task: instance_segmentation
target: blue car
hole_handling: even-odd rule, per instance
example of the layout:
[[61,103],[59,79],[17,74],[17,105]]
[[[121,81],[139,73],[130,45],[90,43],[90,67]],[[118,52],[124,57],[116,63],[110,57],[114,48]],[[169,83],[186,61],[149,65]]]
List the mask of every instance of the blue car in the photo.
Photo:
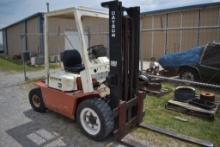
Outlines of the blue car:
[[220,44],[214,43],[210,43],[203,47],[198,47],[191,49],[187,51],[171,54],[162,56],[159,60],[160,65],[165,69],[170,70],[177,70],[179,74],[181,79],[183,79],[195,81],[200,81],[210,83],[220,84]]

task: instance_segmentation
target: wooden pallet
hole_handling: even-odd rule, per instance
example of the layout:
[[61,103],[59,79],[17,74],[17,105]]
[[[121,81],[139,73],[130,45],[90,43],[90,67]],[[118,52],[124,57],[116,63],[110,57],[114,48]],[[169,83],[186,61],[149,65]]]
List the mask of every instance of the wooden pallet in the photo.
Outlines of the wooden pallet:
[[177,101],[173,100],[169,100],[165,107],[166,107],[166,109],[175,111],[188,114],[201,117],[203,118],[207,118],[211,120],[214,120],[216,112],[217,112],[219,104],[218,106],[217,104],[217,107],[213,109],[209,110],[198,107],[187,103]]
[[159,97],[163,96],[171,92],[171,90],[167,89],[162,89],[157,91],[155,90],[149,90],[149,89],[145,87],[145,88],[140,89],[144,91],[147,93],[147,94]]

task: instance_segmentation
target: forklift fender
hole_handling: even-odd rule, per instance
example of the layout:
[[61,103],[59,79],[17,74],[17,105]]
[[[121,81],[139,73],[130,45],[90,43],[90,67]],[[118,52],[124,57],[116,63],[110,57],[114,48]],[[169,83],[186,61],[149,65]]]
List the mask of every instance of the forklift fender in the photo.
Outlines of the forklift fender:
[[70,92],[66,92],[54,89],[55,88],[50,88],[42,81],[38,81],[40,82],[35,83],[41,90],[43,98],[45,105],[48,109],[52,110],[61,114],[72,119],[75,119],[78,106],[82,101],[89,99],[100,98],[100,96],[98,92],[94,91],[95,92],[83,93],[83,91]]

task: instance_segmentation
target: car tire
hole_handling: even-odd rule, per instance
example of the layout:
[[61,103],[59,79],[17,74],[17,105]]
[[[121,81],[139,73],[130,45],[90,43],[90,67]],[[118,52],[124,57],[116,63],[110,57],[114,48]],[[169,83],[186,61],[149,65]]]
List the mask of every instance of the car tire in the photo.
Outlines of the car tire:
[[86,100],[80,103],[77,110],[77,121],[83,133],[90,138],[94,139],[92,140],[100,141],[104,139],[113,131],[114,127],[114,118],[113,113],[109,105],[105,102],[99,99],[88,99],[90,100]]
[[29,101],[33,110],[39,112],[45,112],[46,110],[42,96],[41,91],[41,89],[39,88],[36,88],[32,89],[29,93]]
[[183,68],[185,69],[181,69],[180,72],[180,79],[188,80],[193,81],[199,81],[200,80],[199,75],[197,71],[191,68]]
[[195,98],[196,96],[196,92],[195,88],[187,86],[180,86],[176,87],[174,94],[174,99],[177,101],[183,102],[187,102]]

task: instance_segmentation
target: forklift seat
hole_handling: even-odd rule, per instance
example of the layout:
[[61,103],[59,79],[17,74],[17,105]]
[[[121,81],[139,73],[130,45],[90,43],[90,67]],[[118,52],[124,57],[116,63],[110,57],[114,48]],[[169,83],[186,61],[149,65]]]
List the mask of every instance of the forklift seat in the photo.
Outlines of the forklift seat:
[[64,65],[64,69],[66,72],[77,73],[77,74],[86,68],[84,66],[82,63],[81,55],[80,54],[77,50],[73,49],[74,50],[66,50],[62,53],[61,54],[61,60],[62,60]]

